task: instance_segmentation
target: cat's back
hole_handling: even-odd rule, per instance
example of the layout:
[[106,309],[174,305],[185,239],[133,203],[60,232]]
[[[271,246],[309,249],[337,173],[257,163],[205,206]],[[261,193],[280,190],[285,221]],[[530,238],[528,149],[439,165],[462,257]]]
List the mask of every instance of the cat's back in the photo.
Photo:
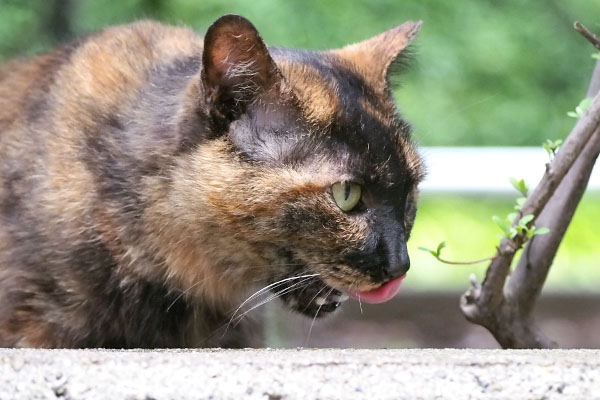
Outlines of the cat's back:
[[53,119],[57,117],[78,120],[90,113],[83,110],[96,110],[107,113],[133,99],[143,87],[149,83],[149,78],[154,72],[179,60],[197,56],[202,52],[202,38],[187,28],[172,27],[148,20],[109,28],[62,47],[44,55],[12,61],[0,67],[0,138],[10,130],[21,130],[32,122]]
[[[64,221],[82,221],[87,210],[83,205],[90,202],[97,185],[98,173],[88,161],[97,157],[100,169],[107,165],[107,155],[97,155],[99,138],[106,141],[104,148],[122,147],[126,130],[115,128],[135,119],[135,113],[144,107],[143,100],[157,83],[157,77],[170,74],[170,66],[183,60],[198,59],[202,52],[202,38],[188,28],[171,27],[150,21],[141,21],[131,24],[108,28],[40,56],[14,60],[0,67],[0,178],[0,217],[5,223],[0,225],[0,249],[11,247],[1,233],[9,231],[8,221],[12,221],[16,231],[26,230],[27,222],[40,215],[45,216],[47,222],[32,224],[43,227],[51,220],[50,211]],[[165,93],[168,89],[160,87],[159,93]],[[164,80],[163,86],[168,86],[171,81]],[[153,110],[146,110],[147,115],[152,115]]]
[[[202,38],[189,29],[167,26],[147,21],[106,29],[40,56],[19,59],[0,66],[0,346],[20,344],[23,330],[36,331],[25,341],[29,345],[73,346],[78,341],[62,342],[61,334],[38,325],[40,316],[56,312],[55,305],[50,305],[56,298],[61,305],[67,293],[77,292],[77,299],[68,305],[75,311],[67,317],[65,326],[75,326],[90,335],[92,325],[83,315],[103,315],[104,338],[110,336],[117,317],[105,310],[119,299],[110,283],[117,279],[112,273],[117,253],[121,255],[121,243],[115,238],[116,230],[133,225],[118,219],[122,215],[120,205],[108,206],[119,201],[127,202],[133,195],[137,174],[118,163],[127,162],[119,151],[127,148],[128,125],[139,117],[153,88],[160,84],[156,98],[165,97],[172,80],[158,78],[171,75],[172,67],[183,60],[198,59],[202,53]],[[158,293],[147,297],[165,297],[162,286],[141,280],[129,283],[129,295],[137,290]],[[143,313],[114,311],[125,319],[145,318]],[[144,115],[152,115],[154,110],[146,110]]]
[[[0,161],[0,216],[8,213],[7,199],[14,198],[16,181],[28,197],[28,203],[34,204],[37,191],[56,192],[66,190],[63,183],[69,181],[71,187],[82,187],[76,198],[85,199],[90,189],[90,172],[81,160],[90,159],[92,137],[107,137],[111,131],[111,125],[118,119],[125,121],[131,120],[145,93],[156,84],[156,76],[166,74],[170,66],[182,60],[198,58],[202,51],[202,38],[190,29],[166,26],[152,21],[142,21],[106,29],[39,56],[14,60],[0,67]],[[116,146],[121,139],[114,137]]]
[[[98,200],[98,169],[111,167],[105,154],[98,155],[97,137],[108,140],[105,148],[120,147],[125,130],[114,130],[114,121],[121,120],[120,125],[132,120],[144,93],[155,83],[157,74],[164,74],[169,65],[181,59],[197,58],[202,50],[202,38],[189,29],[166,26],[152,21],[141,21],[132,24],[108,28],[40,56],[14,60],[0,67],[0,191],[0,282],[3,268],[15,263],[1,261],[16,251],[19,238],[35,229],[44,233],[60,230],[64,238],[83,228],[89,219],[90,203]],[[126,171],[118,178],[126,181],[128,177]],[[95,170],[90,161],[96,159],[98,166]]]

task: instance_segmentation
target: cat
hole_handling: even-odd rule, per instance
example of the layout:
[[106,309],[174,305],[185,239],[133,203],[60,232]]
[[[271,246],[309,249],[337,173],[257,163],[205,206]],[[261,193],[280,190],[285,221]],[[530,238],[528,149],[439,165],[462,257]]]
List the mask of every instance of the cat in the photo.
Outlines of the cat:
[[300,313],[314,317],[332,313],[349,295],[373,302],[390,300],[410,265],[406,245],[415,217],[418,188],[425,169],[411,138],[409,125],[401,119],[391,93],[390,76],[422,23],[410,21],[370,39],[335,50],[312,51],[267,47],[251,22],[239,15],[224,15],[211,25],[204,38],[188,29],[146,21],[106,29],[44,55],[12,61],[0,69],[0,347],[81,348],[240,347],[261,345],[260,322],[249,323],[244,311],[267,292]]

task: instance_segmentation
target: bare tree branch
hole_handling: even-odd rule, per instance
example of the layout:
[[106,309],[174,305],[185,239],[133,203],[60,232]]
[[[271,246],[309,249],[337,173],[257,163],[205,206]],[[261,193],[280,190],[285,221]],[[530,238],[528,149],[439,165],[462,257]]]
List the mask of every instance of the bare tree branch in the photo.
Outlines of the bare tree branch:
[[[548,164],[545,174],[536,188],[523,205],[521,211],[513,223],[513,226],[517,225],[522,216],[532,214],[537,217],[564,177],[573,163],[600,123],[600,97],[596,97],[584,115],[578,122],[551,164]],[[495,258],[490,264],[480,292],[477,296],[477,302],[474,309],[467,307],[474,302],[468,301],[464,310],[469,318],[477,319],[477,312],[481,307],[494,308],[502,301],[504,284],[513,258],[516,252],[521,246],[525,239],[519,235],[514,239],[503,238],[499,246]]]
[[574,24],[574,28],[584,36],[596,49],[600,50],[600,39],[586,28],[579,22],[575,22]]
[[[540,292],[559,245],[588,182],[593,166],[600,151],[600,96],[596,95],[590,107],[578,122],[553,161],[547,165],[545,174],[533,193],[529,196],[512,226],[516,226],[522,216],[532,214],[536,217],[535,222],[538,226],[548,226],[551,230],[551,234],[535,238],[527,247],[517,269],[506,286],[506,279],[510,271],[510,266],[516,252],[526,240],[522,235],[511,240],[505,237],[501,242],[494,259],[488,268],[483,284],[473,283],[471,288],[461,297],[461,309],[468,320],[486,327],[503,347],[554,347],[555,343],[548,339],[534,324],[531,315],[531,311]],[[600,67],[596,66],[589,92],[596,91],[600,79]],[[595,39],[580,23],[575,26],[581,32],[587,32]]]
[[[536,221],[536,225],[548,227],[551,231],[546,235],[534,237],[528,244],[523,253],[515,270],[511,276],[507,290],[507,295],[514,299],[521,307],[522,313],[530,313],[541,290],[559,246],[586,188],[595,163],[600,151],[600,128],[597,128],[580,155],[563,180],[553,196],[546,205]],[[588,96],[593,96],[597,94],[597,81],[600,81],[600,61],[596,66],[590,86],[595,92],[588,91]]]
[[587,97],[592,97],[596,95],[600,92],[600,62],[599,60],[596,64],[588,90],[586,98]]
[[533,238],[528,244],[520,258],[518,266],[511,276],[507,290],[507,295],[511,296],[520,306],[523,313],[529,313],[540,293],[553,260],[559,246],[584,192],[600,149],[600,129],[597,129],[586,147],[536,221],[536,225],[547,227],[551,230],[549,234]]

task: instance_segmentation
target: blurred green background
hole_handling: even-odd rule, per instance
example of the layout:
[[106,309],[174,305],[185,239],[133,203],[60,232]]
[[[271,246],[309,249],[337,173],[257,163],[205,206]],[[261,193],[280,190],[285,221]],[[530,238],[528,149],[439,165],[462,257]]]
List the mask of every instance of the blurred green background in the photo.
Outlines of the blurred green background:
[[[15,56],[39,53],[59,43],[111,25],[147,18],[159,19],[167,23],[189,25],[202,34],[213,20],[225,13],[240,13],[253,21],[267,42],[273,45],[317,49],[333,48],[367,38],[404,21],[421,19],[425,22],[413,49],[415,56],[412,66],[400,77],[402,84],[396,94],[401,110],[414,127],[416,140],[423,145],[450,146],[537,146],[547,138],[564,138],[575,121],[565,115],[583,99],[594,64],[592,47],[573,30],[572,23],[577,19],[593,31],[600,32],[600,3],[596,0],[548,0],[542,1],[500,0],[469,0],[454,2],[443,0],[373,0],[367,1],[327,0],[253,1],[189,0],[0,0],[0,62]],[[497,230],[490,216],[510,212],[513,197],[424,194],[410,245],[413,268],[405,285],[416,290],[465,288],[470,272],[482,274],[485,267],[443,265],[415,249],[419,246],[435,247],[440,240],[448,240],[447,258],[466,260],[493,255]],[[599,250],[600,234],[594,222],[600,221],[600,195],[592,193],[585,196],[557,258],[547,288],[566,290],[594,290],[600,286]]]

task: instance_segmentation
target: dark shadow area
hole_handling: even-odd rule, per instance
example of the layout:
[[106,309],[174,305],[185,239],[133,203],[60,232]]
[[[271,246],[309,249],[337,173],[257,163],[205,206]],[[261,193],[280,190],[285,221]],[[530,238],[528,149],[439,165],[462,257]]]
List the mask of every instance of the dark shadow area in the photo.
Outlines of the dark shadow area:
[[[362,304],[362,314],[358,302],[350,300],[333,316],[315,321],[307,344],[307,338],[312,321],[289,313],[274,305],[269,312],[270,320],[268,325],[269,347],[292,347],[305,346],[310,347],[353,348],[499,348],[498,344],[485,329],[467,322],[458,308],[459,293],[420,293],[404,294],[389,303],[376,305]],[[563,348],[600,348],[600,296],[592,294],[546,294],[541,297],[535,314],[542,329]]]

